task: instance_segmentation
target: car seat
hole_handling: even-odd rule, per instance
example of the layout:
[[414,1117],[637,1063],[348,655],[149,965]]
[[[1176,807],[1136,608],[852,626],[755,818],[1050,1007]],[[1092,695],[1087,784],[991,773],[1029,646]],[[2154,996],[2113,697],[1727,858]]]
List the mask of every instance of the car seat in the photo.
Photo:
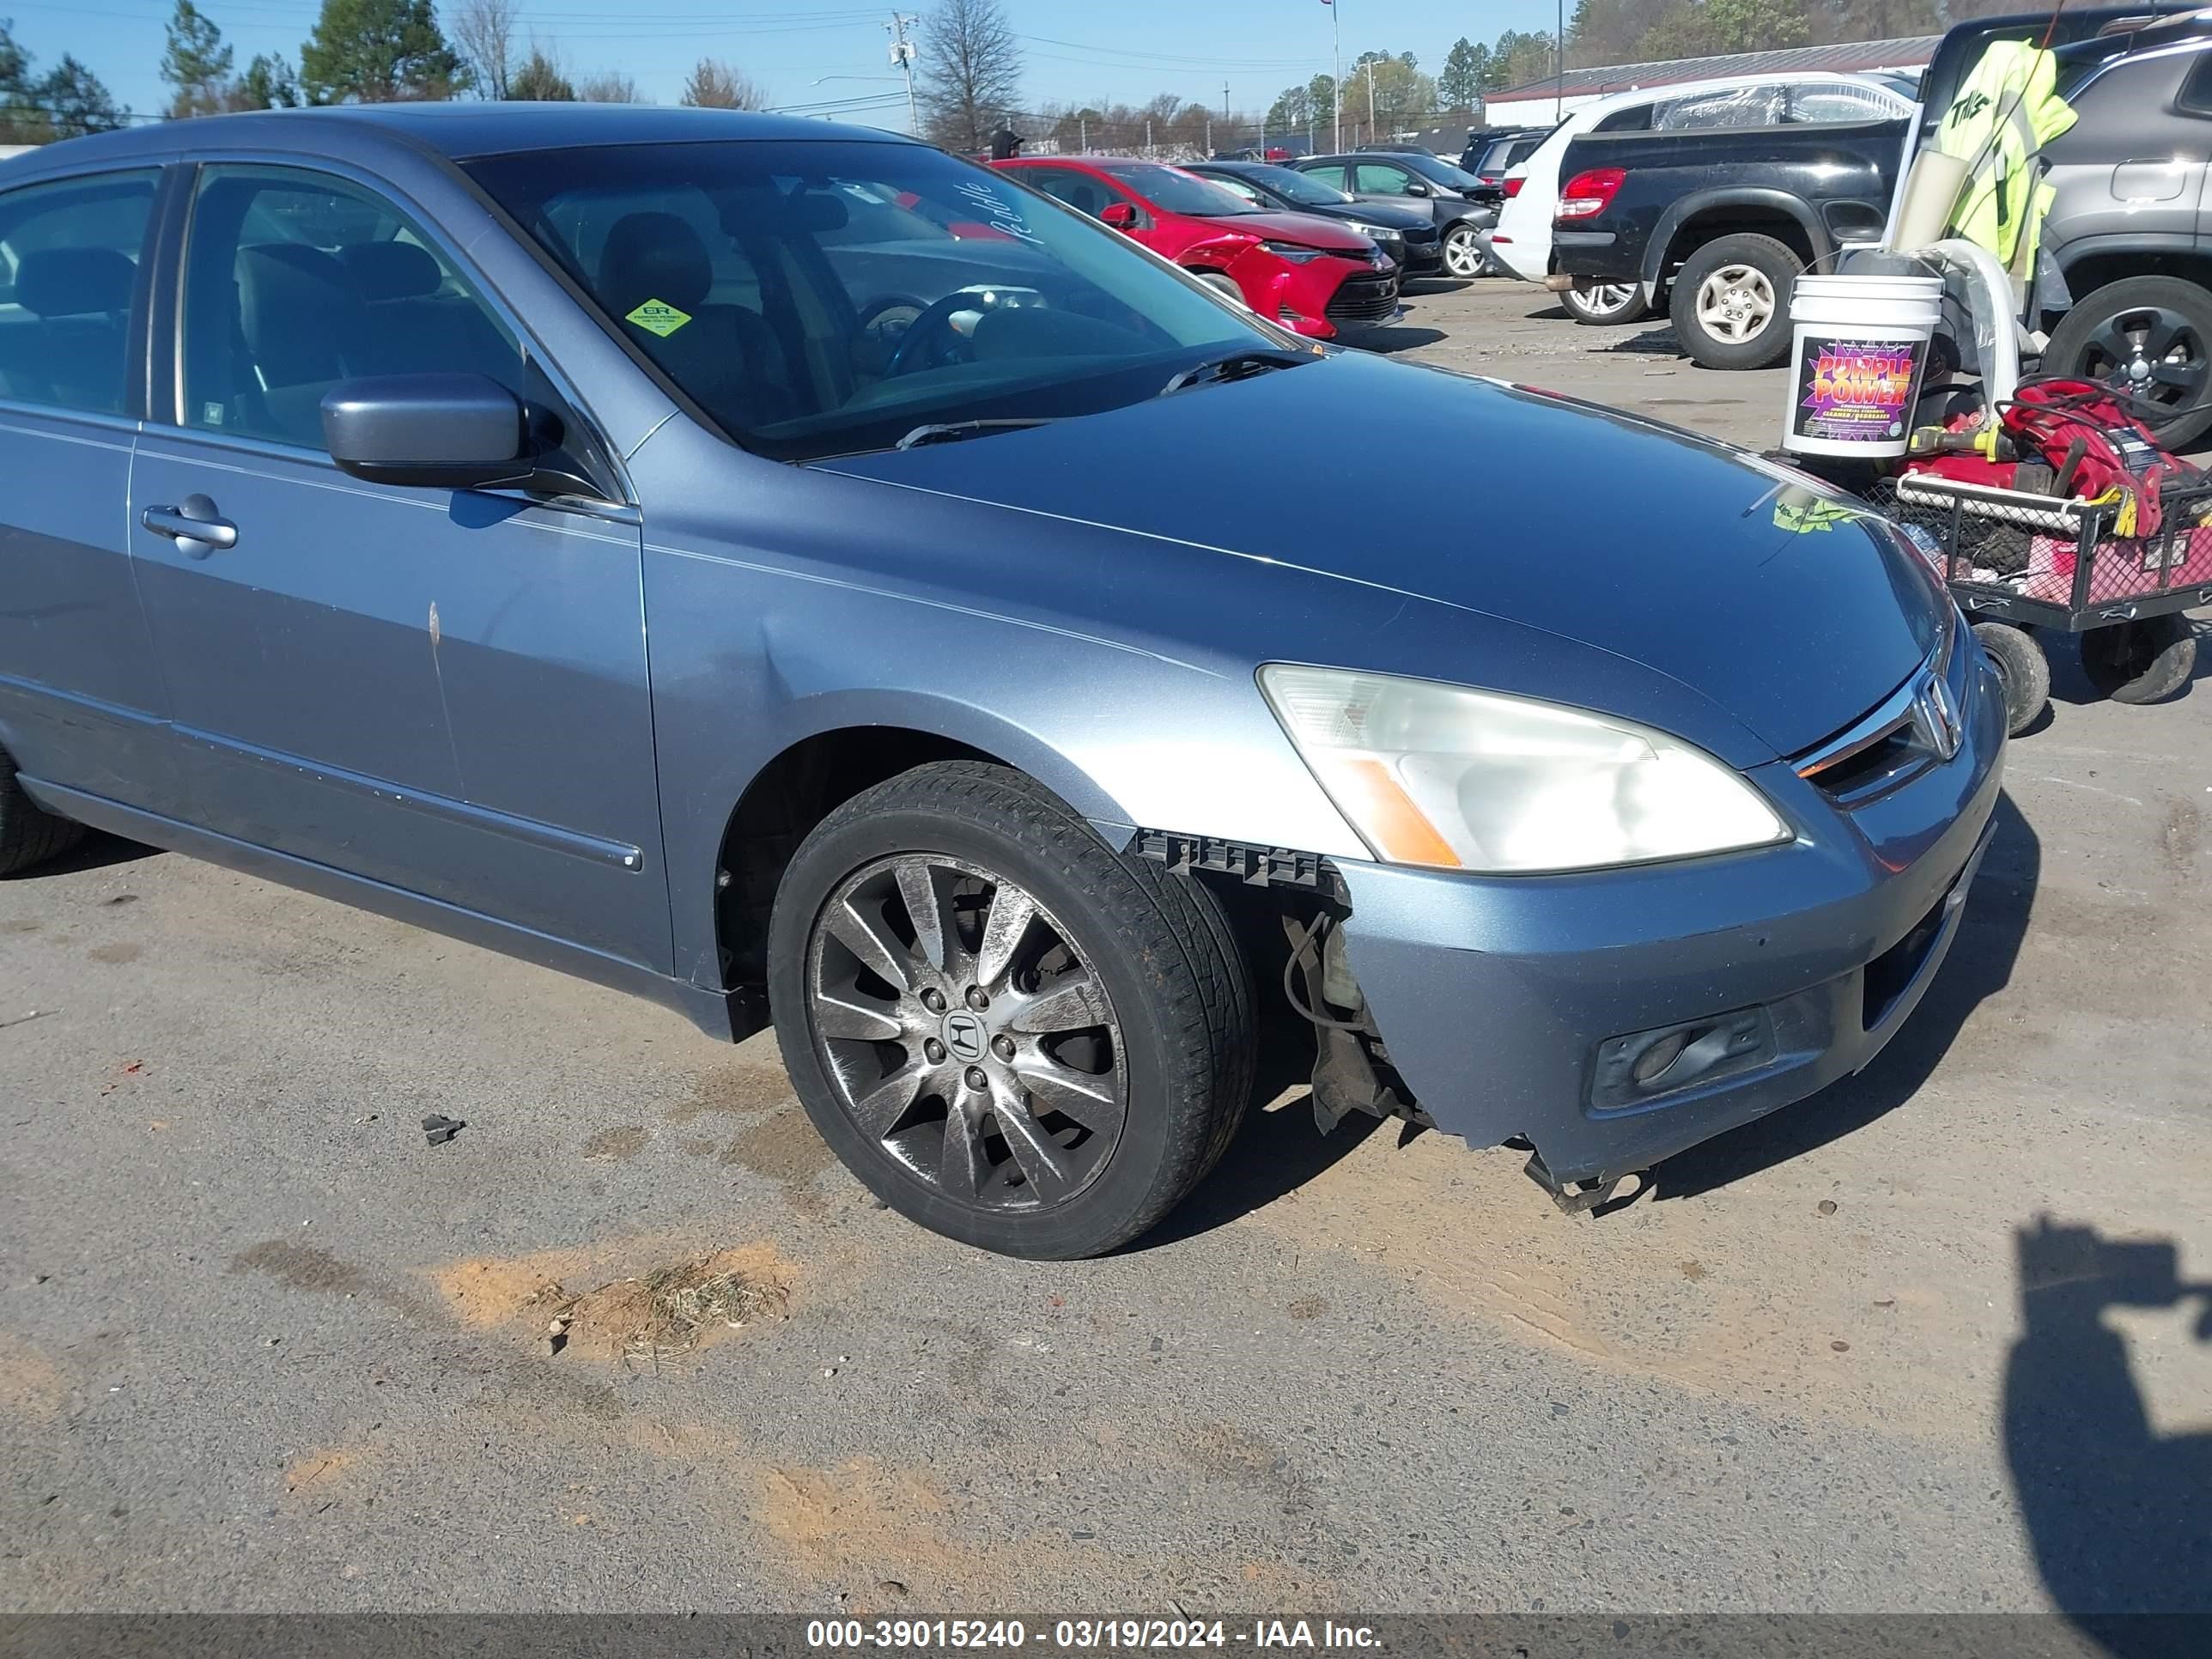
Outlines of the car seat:
[[32,251],[23,256],[16,272],[14,294],[16,303],[38,319],[36,325],[11,326],[4,332],[9,342],[0,371],[6,394],[27,401],[112,415],[124,413],[128,358],[128,323],[137,270],[130,257],[113,248],[77,247]]
[[372,369],[368,310],[358,283],[333,255],[302,243],[280,242],[240,247],[234,266],[242,348],[248,369],[235,389],[245,428],[282,441],[321,449],[320,400],[337,384]]
[[417,243],[397,240],[356,243],[336,249],[333,256],[356,285],[363,301],[368,327],[362,356],[371,372],[394,374],[435,372],[476,372],[520,392],[520,350],[503,337],[475,297],[465,292],[445,292],[446,272],[434,256]]
[[[611,228],[600,253],[597,295],[629,339],[709,411],[741,427],[769,424],[805,412],[807,406],[788,356],[774,331],[760,314],[742,306],[708,303],[714,283],[713,261],[698,232],[684,219],[664,211],[640,211],[625,215]],[[631,313],[653,301],[685,313],[688,319],[664,335],[631,320]]]

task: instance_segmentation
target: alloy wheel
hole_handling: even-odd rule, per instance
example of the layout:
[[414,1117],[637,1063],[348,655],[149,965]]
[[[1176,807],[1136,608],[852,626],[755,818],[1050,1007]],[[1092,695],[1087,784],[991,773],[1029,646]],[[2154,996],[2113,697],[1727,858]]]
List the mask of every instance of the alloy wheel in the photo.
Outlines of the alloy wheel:
[[1577,293],[1573,296],[1579,310],[1585,315],[1594,319],[1604,319],[1627,309],[1640,295],[1640,288],[1635,284],[1603,284]]
[[2208,381],[2207,344],[2189,319],[2166,307],[2155,306],[2127,309],[2102,322],[2086,343],[2080,368],[2083,377],[2175,414],[2193,407],[2203,400]]
[[1778,308],[1774,288],[1765,274],[1749,264],[1732,263],[1717,267],[1699,285],[1696,299],[1696,316],[1700,325],[1716,339],[1729,343],[1743,343],[1755,337],[1765,329]]
[[1443,248],[1443,259],[1449,274],[1453,277],[1471,279],[1480,275],[1483,262],[1482,251],[1474,231],[1464,226],[1454,228],[1445,237]]
[[947,855],[916,852],[875,860],[840,883],[818,915],[808,951],[806,986],[810,1025],[838,1104],[859,1129],[917,1181],[963,1206],[989,1211],[1041,1211],[1073,1200],[1104,1170],[1121,1137],[1127,1107],[1121,1033],[1104,985],[1079,946],[1036,898],[1011,880]]

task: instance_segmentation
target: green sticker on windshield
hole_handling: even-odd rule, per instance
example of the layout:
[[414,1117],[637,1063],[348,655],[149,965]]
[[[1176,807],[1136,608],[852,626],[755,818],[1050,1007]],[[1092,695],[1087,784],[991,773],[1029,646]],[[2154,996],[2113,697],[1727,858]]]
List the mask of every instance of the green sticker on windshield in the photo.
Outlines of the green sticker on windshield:
[[629,313],[626,320],[665,339],[692,320],[691,315],[671,305],[655,299],[648,299]]

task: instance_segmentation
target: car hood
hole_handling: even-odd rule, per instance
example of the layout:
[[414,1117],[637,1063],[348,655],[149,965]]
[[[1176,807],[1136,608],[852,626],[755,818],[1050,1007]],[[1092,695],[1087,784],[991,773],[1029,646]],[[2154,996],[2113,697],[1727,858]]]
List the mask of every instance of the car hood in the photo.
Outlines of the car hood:
[[[841,472],[1172,540],[1408,593],[1580,641],[1670,677],[1727,713],[1778,755],[1793,755],[1847,727],[1903,683],[1932,650],[1948,610],[1928,567],[1880,522],[1806,507],[1845,501],[1802,475],[1660,423],[1540,392],[1342,350],[1295,368],[1194,389],[1112,412],[954,444],[845,458],[820,465]],[[1253,433],[1317,434],[1313,457],[1253,451]],[[1346,639],[1345,665],[1391,670],[1368,640]],[[1477,658],[1455,678],[1503,691]]]
[[1293,242],[1302,246],[1364,254],[1367,246],[1366,239],[1331,219],[1315,215],[1282,211],[1267,211],[1225,216],[1204,222],[1227,230],[1243,231],[1267,239]]

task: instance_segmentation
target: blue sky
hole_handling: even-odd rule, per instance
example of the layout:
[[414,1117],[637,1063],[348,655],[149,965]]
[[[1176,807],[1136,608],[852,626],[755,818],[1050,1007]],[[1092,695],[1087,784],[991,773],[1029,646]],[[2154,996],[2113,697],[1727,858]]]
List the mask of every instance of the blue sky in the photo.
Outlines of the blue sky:
[[[1225,79],[1237,107],[1264,107],[1282,88],[1330,66],[1330,8],[1310,0],[1007,0],[1004,3],[1026,52],[1025,101],[1122,100],[1138,103],[1165,90],[1218,106]],[[702,53],[725,58],[763,83],[777,104],[887,96],[887,107],[855,115],[886,126],[903,122],[903,98],[895,83],[817,77],[887,76],[885,8],[872,9],[852,0],[631,0],[596,6],[588,0],[518,0],[524,27],[557,46],[571,70],[616,68],[631,74],[648,97],[672,103],[691,64]],[[166,96],[156,74],[172,0],[0,0],[0,16],[13,16],[16,38],[45,67],[72,51],[124,101],[140,112],[160,108]],[[1486,42],[1507,28],[1551,28],[1555,0],[1492,0],[1480,7],[1438,0],[1340,0],[1345,60],[1368,48],[1413,52],[1431,73],[1460,34]],[[320,0],[195,0],[222,30],[240,69],[258,52],[280,52],[295,62]],[[902,10],[927,13],[929,0],[910,0]]]

